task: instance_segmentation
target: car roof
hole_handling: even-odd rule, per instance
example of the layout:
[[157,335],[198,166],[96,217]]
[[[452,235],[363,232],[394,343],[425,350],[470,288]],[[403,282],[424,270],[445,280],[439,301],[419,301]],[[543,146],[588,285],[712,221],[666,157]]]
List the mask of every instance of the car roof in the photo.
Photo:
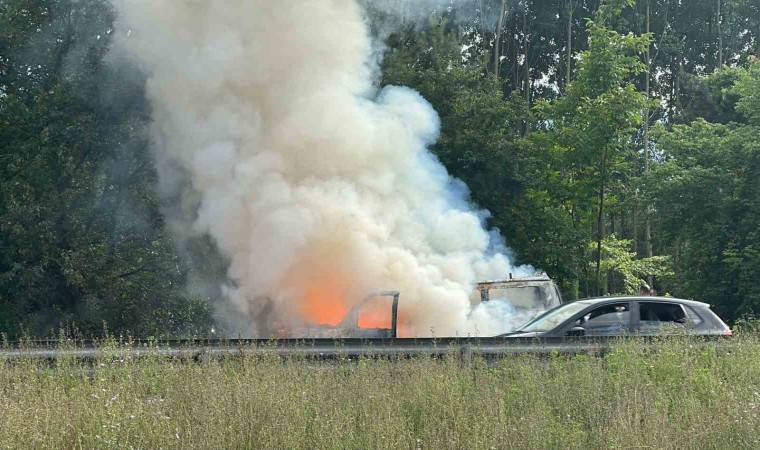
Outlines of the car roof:
[[477,287],[492,287],[492,285],[514,285],[522,283],[535,282],[543,282],[552,281],[546,273],[538,272],[532,275],[505,279],[487,280],[481,281],[477,283]]
[[706,303],[693,300],[684,299],[669,297],[645,296],[614,296],[612,297],[600,297],[581,299],[571,303],[581,303],[590,305],[606,303],[607,302],[611,303],[623,301],[629,301],[633,300],[638,301],[657,301],[681,303],[697,307],[709,308],[711,306]]

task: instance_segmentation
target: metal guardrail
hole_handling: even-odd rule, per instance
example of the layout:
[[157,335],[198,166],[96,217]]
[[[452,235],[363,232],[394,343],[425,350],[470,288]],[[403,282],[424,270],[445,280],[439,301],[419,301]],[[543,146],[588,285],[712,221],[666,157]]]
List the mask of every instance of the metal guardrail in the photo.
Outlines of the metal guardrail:
[[[576,354],[603,354],[627,342],[648,349],[660,346],[665,338],[634,337],[630,338],[612,337],[546,338],[497,338],[433,338],[357,339],[307,339],[291,340],[241,339],[194,341],[137,341],[106,347],[90,342],[73,343],[69,348],[54,341],[40,341],[9,345],[0,350],[0,361],[31,359],[55,360],[65,358],[92,360],[111,358],[142,358],[151,356],[202,361],[212,359],[257,356],[299,357],[313,359],[352,359],[361,357],[396,358],[421,356],[442,357],[447,355],[480,356],[490,360],[519,355],[530,355],[545,356],[553,354],[571,355]],[[730,351],[732,340],[716,336],[712,337],[687,337],[690,346],[696,347],[711,346]]]

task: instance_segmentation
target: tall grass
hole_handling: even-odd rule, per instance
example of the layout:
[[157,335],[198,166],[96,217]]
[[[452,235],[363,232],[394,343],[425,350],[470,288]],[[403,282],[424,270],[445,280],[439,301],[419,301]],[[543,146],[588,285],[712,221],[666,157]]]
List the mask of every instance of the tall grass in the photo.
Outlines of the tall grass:
[[109,357],[92,364],[70,359],[59,360],[53,365],[33,360],[0,362],[0,447],[19,448],[391,448],[395,449],[610,448],[760,448],[760,339],[755,335],[738,337],[729,353],[713,347],[697,348],[686,338],[664,341],[656,351],[646,351],[631,342],[602,357],[585,356],[540,358],[528,357],[507,358],[494,367],[477,358],[464,361],[458,357],[388,361],[367,359],[333,363],[250,357],[196,363],[153,357],[137,360]]

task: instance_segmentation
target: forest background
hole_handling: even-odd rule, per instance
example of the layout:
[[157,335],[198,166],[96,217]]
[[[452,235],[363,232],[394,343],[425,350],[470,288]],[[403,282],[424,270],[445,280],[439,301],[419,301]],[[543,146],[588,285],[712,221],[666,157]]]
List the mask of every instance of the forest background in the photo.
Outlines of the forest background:
[[[723,318],[731,321],[760,310],[760,46],[760,3],[756,0],[388,0],[384,2],[364,1],[372,30],[385,45],[377,84],[410,85],[430,101],[441,117],[441,138],[431,149],[452,175],[468,184],[473,202],[491,213],[487,224],[502,231],[517,263],[530,264],[545,271],[560,284],[566,299],[635,291],[644,280],[663,294],[709,302]],[[205,334],[213,327],[224,328],[219,288],[227,267],[209,239],[174,241],[163,221],[147,130],[151,114],[143,92],[145,78],[137,70],[108,56],[116,12],[107,0],[1,0],[0,5],[0,330],[12,339],[23,333],[42,335],[65,324],[91,335],[101,333],[105,322],[111,330],[139,336]]]

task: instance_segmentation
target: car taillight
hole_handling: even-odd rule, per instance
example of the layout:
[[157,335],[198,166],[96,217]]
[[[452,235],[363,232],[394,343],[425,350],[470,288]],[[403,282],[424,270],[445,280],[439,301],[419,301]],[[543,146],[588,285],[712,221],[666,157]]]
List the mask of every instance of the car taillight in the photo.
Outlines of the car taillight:
[[732,336],[733,334],[731,329],[726,329],[720,334],[723,336]]

